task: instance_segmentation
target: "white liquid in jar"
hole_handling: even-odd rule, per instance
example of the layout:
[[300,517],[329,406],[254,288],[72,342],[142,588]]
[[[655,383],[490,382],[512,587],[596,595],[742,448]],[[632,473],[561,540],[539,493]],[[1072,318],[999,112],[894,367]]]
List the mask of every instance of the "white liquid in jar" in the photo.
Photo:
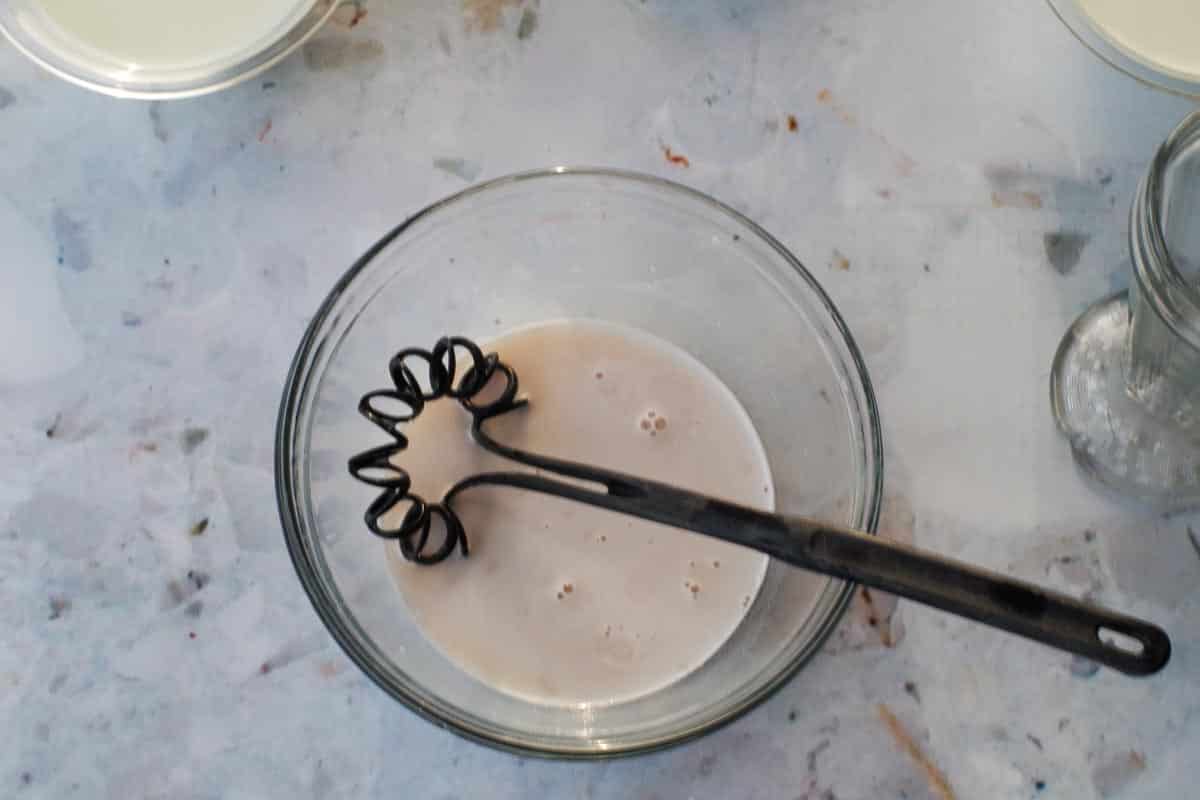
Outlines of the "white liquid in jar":
[[[398,588],[423,635],[468,674],[498,690],[544,705],[606,704],[636,698],[675,682],[705,663],[738,627],[760,588],[768,561],[764,555],[707,537],[510,487],[469,489],[454,502],[472,546],[469,559],[456,555],[435,566],[420,566],[404,561],[393,542],[385,545]],[[536,453],[563,457],[666,482],[763,509],[773,508],[774,492],[765,453],[750,420],[731,392],[705,367],[680,349],[641,332],[605,323],[572,320],[541,324],[503,335],[485,346],[516,370],[530,405],[487,422],[487,430],[498,442]],[[418,419],[404,428],[411,445],[395,460],[412,474],[414,491],[427,499],[440,498],[448,484],[479,471],[524,469],[469,442],[469,416],[453,401],[428,404]]]
[[254,54],[278,39],[314,6],[315,0],[34,0],[50,24],[55,39],[67,45],[75,59],[90,57],[126,64],[130,69],[182,69],[209,65]]
[[1194,0],[1078,0],[1080,7],[1091,20],[1100,33],[1129,55],[1153,68],[1166,73],[1187,78],[1200,77],[1200,2]]

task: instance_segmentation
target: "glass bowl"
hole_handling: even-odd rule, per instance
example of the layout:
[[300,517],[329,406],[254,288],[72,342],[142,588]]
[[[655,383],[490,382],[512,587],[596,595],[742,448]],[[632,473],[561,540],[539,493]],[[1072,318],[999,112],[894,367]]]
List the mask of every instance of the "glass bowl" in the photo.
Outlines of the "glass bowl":
[[841,580],[812,578],[788,565],[770,562],[763,585],[739,627],[711,659],[679,682],[635,700],[611,704],[539,705],[501,692],[469,676],[422,637],[393,582],[382,543],[366,530],[362,514],[377,492],[352,480],[345,467],[350,455],[380,443],[378,430],[357,416],[358,398],[385,378],[389,357],[407,345],[427,346],[445,332],[479,338],[535,322],[566,317],[604,320],[638,328],[681,347],[709,367],[736,394],[757,428],[772,468],[777,511],[813,516],[874,532],[880,510],[882,479],[881,431],[874,396],[861,356],[838,312],[816,281],[781,244],[748,219],[704,194],[658,178],[613,170],[562,168],[501,178],[463,191],[416,214],[387,235],[355,263],[328,295],[299,346],[283,395],[276,440],[276,485],[285,538],[297,572],[319,615],[348,655],[386,692],[442,727],[503,749],[548,756],[607,757],[661,748],[702,734],[741,715],[781,686],[817,651],[844,611],[853,587]]
[[1147,85],[1190,97],[1200,96],[1200,75],[1177,72],[1164,65],[1157,64],[1131,48],[1119,42],[1101,28],[1080,5],[1078,0],[1047,0],[1052,10],[1067,27],[1080,41],[1097,55],[1112,66]]
[[[262,34],[230,48],[228,52],[210,57],[163,64],[135,63],[130,58],[99,51],[77,38],[56,22],[40,0],[0,0],[0,30],[18,50],[52,73],[72,83],[112,96],[145,99],[170,99],[199,95],[223,89],[250,78],[273,66],[313,35],[344,0],[295,0],[290,13],[281,15],[276,25],[273,16],[259,21]],[[244,7],[251,13],[257,6],[252,3]]]

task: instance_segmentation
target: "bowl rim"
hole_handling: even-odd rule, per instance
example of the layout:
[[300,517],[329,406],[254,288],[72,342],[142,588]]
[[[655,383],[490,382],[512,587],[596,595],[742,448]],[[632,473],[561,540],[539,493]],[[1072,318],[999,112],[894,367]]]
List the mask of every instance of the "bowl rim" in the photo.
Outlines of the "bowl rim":
[[861,351],[828,294],[794,255],[767,231],[735,209],[701,191],[659,176],[618,168],[586,166],[557,166],[508,174],[470,186],[430,204],[405,219],[375,242],[336,282],[309,323],[294,356],[286,378],[276,424],[275,451],[275,483],[277,504],[287,549],[301,583],[321,621],[348,657],[383,691],[428,722],[474,742],[522,756],[569,760],[596,760],[644,754],[674,747],[719,729],[750,712],[784,686],[816,655],[843,617],[857,585],[844,580],[826,618],[802,652],[743,701],[720,716],[693,727],[643,743],[587,749],[531,745],[467,726],[440,714],[436,708],[376,675],[365,649],[333,610],[302,540],[298,492],[291,482],[291,467],[297,454],[292,450],[298,410],[307,389],[307,365],[320,331],[342,294],[375,257],[419,221],[459,201],[506,185],[558,177],[613,178],[676,192],[710,204],[753,232],[792,268],[819,300],[846,347],[852,379],[857,379],[861,397],[864,450],[874,469],[867,480],[863,530],[875,535],[883,502],[884,457],[881,422],[875,394]]
[[1053,13],[1075,38],[1096,56],[1113,68],[1149,88],[1159,90],[1190,99],[1200,98],[1200,76],[1190,78],[1154,67],[1149,62],[1141,60],[1102,33],[1080,6],[1078,0],[1046,0]]
[[[197,97],[230,88],[249,80],[272,68],[293,53],[324,27],[327,22],[342,5],[350,5],[361,0],[313,0],[312,8],[286,32],[256,52],[240,61],[218,71],[207,79],[184,80],[158,88],[142,85],[100,81],[74,71],[65,60],[57,61],[43,55],[30,46],[28,39],[6,26],[0,17],[0,34],[19,52],[39,67],[70,84],[118,99],[151,100],[170,100]],[[285,41],[285,46],[277,47]]]

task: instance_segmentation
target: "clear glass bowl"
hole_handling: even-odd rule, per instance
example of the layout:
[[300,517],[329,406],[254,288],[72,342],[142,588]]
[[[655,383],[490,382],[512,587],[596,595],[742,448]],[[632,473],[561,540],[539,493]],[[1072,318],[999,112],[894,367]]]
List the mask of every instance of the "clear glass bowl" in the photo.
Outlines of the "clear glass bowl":
[[761,591],[738,630],[707,663],[681,681],[645,697],[613,705],[542,706],[501,693],[464,673],[421,636],[387,570],[383,543],[368,533],[361,518],[375,491],[350,479],[345,466],[350,455],[379,443],[378,431],[355,412],[360,394],[376,387],[394,351],[451,332],[483,339],[497,331],[554,318],[596,318],[639,328],[690,351],[719,376],[751,415],[767,452],[776,486],[777,507],[874,532],[881,503],[882,451],[877,407],[863,361],[841,317],[815,280],[776,240],[740,214],[701,193],[654,177],[599,169],[557,169],[502,178],[464,191],[415,214],[370,249],[333,288],[300,344],[283,395],[277,431],[276,488],[287,544],[300,578],[324,623],[352,659],[388,693],[437,724],[494,746],[539,755],[600,758],[662,747],[702,734],[748,710],[784,683],[816,652],[843,613],[853,587],[836,579],[816,581],[785,564],[771,562]]
[[111,96],[146,99],[170,99],[199,95],[223,89],[259,74],[284,58],[315,33],[344,0],[297,0],[295,11],[259,40],[210,60],[169,66],[140,65],[91,48],[60,27],[37,0],[0,0],[0,30],[18,50],[49,71],[70,82]]
[[1116,42],[1106,34],[1080,6],[1078,0],[1047,0],[1052,10],[1076,37],[1094,53],[1115,68],[1148,85],[1182,95],[1194,97],[1200,96],[1200,76],[1177,73],[1154,63]]

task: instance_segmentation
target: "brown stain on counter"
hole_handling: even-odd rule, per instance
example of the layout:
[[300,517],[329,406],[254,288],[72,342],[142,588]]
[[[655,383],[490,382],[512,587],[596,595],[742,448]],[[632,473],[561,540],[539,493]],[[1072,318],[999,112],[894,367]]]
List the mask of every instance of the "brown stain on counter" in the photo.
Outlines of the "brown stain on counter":
[[[830,642],[829,649],[834,653],[880,647],[894,649],[904,639],[905,629],[902,620],[896,616],[899,600],[893,595],[866,587],[861,587],[856,590],[843,622]],[[916,513],[906,495],[885,495],[877,532],[879,538],[911,546],[915,537]]]
[[465,27],[468,32],[490,33],[500,28],[506,8],[521,6],[521,0],[463,0],[462,7]]
[[1033,191],[993,191],[991,195],[991,203],[994,208],[1012,208],[1037,210],[1043,208],[1043,200],[1041,194]]
[[918,164],[909,154],[891,142],[887,135],[868,124],[860,125],[858,114],[849,106],[836,100],[832,91],[825,87],[816,94],[817,102],[835,114],[841,122],[848,126],[857,127],[874,139],[879,146],[890,153],[897,174],[902,177],[908,177],[914,172]]
[[383,43],[375,39],[358,39],[352,36],[338,35],[338,36],[318,38],[307,43],[301,48],[303,61],[306,67],[313,71],[332,70],[374,64],[382,60],[385,50]]
[[876,707],[879,717],[897,745],[909,756],[922,772],[935,796],[940,800],[955,800],[955,795],[944,774],[921,749],[915,740],[887,705],[881,703]]
[[1112,195],[1107,199],[1102,185],[1093,181],[1070,175],[1057,174],[1036,169],[1029,164],[999,162],[984,165],[982,173],[991,190],[992,206],[998,208],[1014,208],[1039,209],[1045,206],[1067,209],[1075,211],[1092,210],[1107,212],[1111,207]]
[[1130,785],[1147,769],[1147,761],[1144,754],[1134,749],[1112,755],[1093,770],[1092,781],[1095,788],[1100,797],[1105,798],[1125,795]]
[[690,160],[685,156],[674,151],[668,145],[662,145],[662,150],[667,161],[672,164],[685,168],[690,167]]
[[857,116],[846,107],[840,103],[836,102],[832,92],[827,88],[821,90],[817,95],[817,102],[827,107],[837,115],[840,120],[848,125],[855,125],[857,122]]
[[331,18],[333,24],[350,29],[354,28],[359,24],[367,17],[368,11],[358,0],[340,5]]
[[867,614],[866,621],[869,627],[876,629],[879,635],[881,643],[887,648],[892,648],[895,644],[889,625],[894,608],[883,610],[875,603],[874,595],[869,588],[864,586],[860,589],[859,596]]

